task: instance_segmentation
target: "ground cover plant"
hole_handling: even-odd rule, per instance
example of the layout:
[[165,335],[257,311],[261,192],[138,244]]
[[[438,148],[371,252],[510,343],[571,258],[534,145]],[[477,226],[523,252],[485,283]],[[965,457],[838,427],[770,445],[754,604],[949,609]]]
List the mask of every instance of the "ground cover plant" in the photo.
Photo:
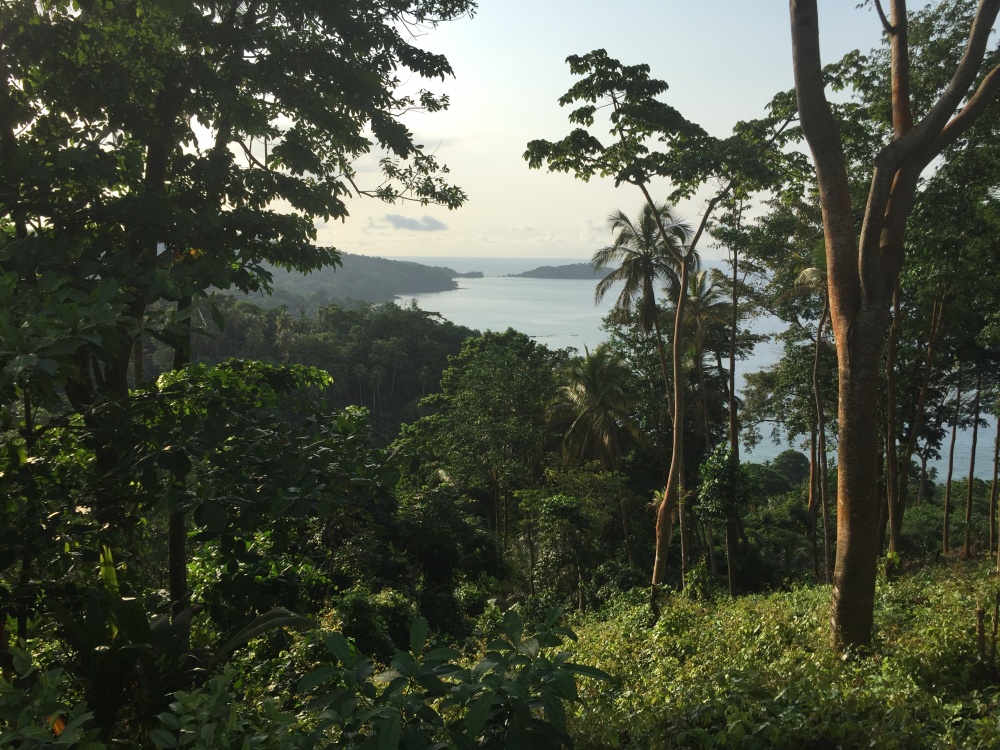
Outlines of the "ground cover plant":
[[[951,562],[919,569],[877,587],[875,639],[871,653],[838,655],[823,642],[829,623],[829,586],[810,586],[764,595],[704,602],[674,595],[652,629],[641,599],[621,599],[613,609],[580,625],[577,659],[610,671],[617,679],[615,687],[588,685],[570,727],[579,748],[855,748],[992,748],[1000,744],[1000,686],[997,679],[995,607],[1000,586],[992,571],[976,563]],[[983,608],[981,632],[978,625],[977,608]]]

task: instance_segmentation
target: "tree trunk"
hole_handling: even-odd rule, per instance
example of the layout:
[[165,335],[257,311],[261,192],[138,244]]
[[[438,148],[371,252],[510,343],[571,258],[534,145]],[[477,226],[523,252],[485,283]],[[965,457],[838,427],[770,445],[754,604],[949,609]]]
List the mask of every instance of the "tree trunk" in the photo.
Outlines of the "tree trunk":
[[[898,551],[898,542],[909,493],[909,475],[911,461],[923,423],[926,402],[932,376],[936,345],[942,328],[941,324],[945,307],[943,298],[936,298],[932,311],[928,341],[921,380],[908,436],[900,454],[897,446],[894,458],[896,469],[893,473],[897,478],[894,482],[894,494],[890,496],[890,551]],[[898,283],[893,302],[893,315],[894,327],[899,316],[899,291]],[[895,353],[895,341],[891,341],[891,350]],[[895,394],[895,377],[892,385]],[[887,372],[891,371],[887,362]]]
[[7,616],[0,617],[0,679],[8,683],[12,683],[14,679],[13,662],[13,658],[10,649],[10,638],[7,628]]
[[954,456],[958,422],[960,417],[960,413],[962,393],[962,372],[959,368],[954,415],[953,416],[945,492],[942,549],[942,554],[948,554],[950,550],[950,526],[951,504],[951,493],[954,463]]
[[634,556],[630,539],[630,532],[627,511],[626,500],[623,498],[620,503],[622,515],[622,523],[624,547],[626,554],[626,558],[630,567],[635,567]]
[[[172,508],[168,520],[168,586],[172,614],[176,617],[186,607],[188,594],[186,544],[186,512],[181,508]],[[191,342],[189,328],[188,333],[174,350],[173,369],[180,370],[188,364],[190,357]],[[179,497],[186,482],[185,477],[175,472],[172,481]],[[190,307],[192,300],[189,295],[180,299],[177,304],[178,314]]]
[[810,521],[810,536],[813,555],[814,575],[818,583],[821,579],[818,548],[818,513],[819,509],[817,440],[817,430],[815,422],[811,428],[810,443],[809,486],[808,492],[807,509]]
[[888,502],[886,490],[885,465],[885,443],[886,437],[883,431],[878,458],[878,478],[877,485],[879,508],[879,516],[877,537],[879,546],[879,554],[884,554],[886,551],[888,520]]
[[729,593],[731,597],[736,597],[735,562],[739,532],[737,521],[731,516],[727,521],[725,537],[727,564],[727,578]]
[[827,472],[826,425],[825,413],[819,381],[819,366],[823,329],[830,312],[829,298],[825,295],[823,308],[817,329],[812,378],[817,420],[817,450],[819,462],[819,471],[818,484],[820,504],[822,510],[824,531],[824,563],[826,583],[832,583],[834,565],[833,558],[834,552],[830,526]]
[[140,388],[143,384],[145,380],[144,355],[144,345],[141,337],[137,336],[133,343],[133,359],[132,363],[133,369],[133,388]]
[[967,490],[965,517],[965,530],[963,550],[963,559],[969,559],[971,555],[972,531],[972,520],[974,477],[980,413],[982,374],[980,369],[977,373],[973,410],[974,416]]
[[671,394],[671,387],[670,376],[666,358],[665,349],[659,321],[659,310],[655,309],[653,318],[654,329],[664,385],[668,411],[672,421],[674,416],[673,401]]
[[717,574],[717,563],[715,551],[715,542],[713,522],[710,519],[706,521],[707,545],[708,556],[710,572],[714,578]]
[[168,521],[168,583],[172,614],[176,616],[185,608],[188,589],[187,584],[186,553],[186,514],[182,510],[170,513]]
[[998,489],[1000,489],[1000,455],[1000,418],[997,418],[996,431],[994,443],[993,458],[993,479],[991,489],[989,508],[989,533],[988,537],[990,554],[992,555],[997,549],[997,536],[996,532]]
[[918,506],[922,504],[926,491],[927,471],[928,453],[926,450],[921,453],[921,471],[916,502]]
[[[680,275],[672,344],[674,405],[671,460],[666,485],[657,511],[655,533],[656,538],[654,563],[651,584],[651,601],[654,617],[658,616],[656,601],[657,591],[663,581],[671,532],[670,523],[682,486],[684,406],[683,401],[683,371],[681,357],[681,349],[684,311],[686,306],[689,265],[698,243],[706,228],[714,207],[733,186],[731,182],[728,187],[708,201],[697,230],[692,238],[684,256],[680,258]],[[670,244],[666,229],[645,184],[639,182],[639,186],[648,204],[653,208],[659,230],[666,244]]]
[[838,346],[839,368],[839,434],[837,539],[831,612],[831,638],[839,648],[854,645],[864,646],[870,642],[873,619],[877,560],[880,546],[878,537],[879,499],[877,492],[880,376],[879,367],[885,325],[884,304],[864,304],[853,320],[835,314],[833,327]]
[[821,439],[819,459],[820,463],[820,473],[819,480],[821,484],[821,511],[823,524],[825,576],[826,584],[832,584],[835,564],[835,548],[836,544],[833,534],[833,526],[830,512],[828,482],[828,471],[827,456],[825,452],[825,440]]
[[[730,597],[735,596],[736,589],[734,576],[735,572],[734,558],[737,550],[737,534],[735,530],[738,522],[738,504],[736,476],[740,462],[740,448],[738,436],[739,426],[737,407],[737,399],[735,395],[735,370],[738,329],[738,296],[739,266],[737,249],[732,247],[732,308],[730,322],[730,335],[728,385],[728,395],[729,417],[728,433],[730,449],[731,472],[729,486],[729,503],[725,537],[727,564],[727,580]],[[741,222],[741,212],[738,218]]]
[[899,554],[899,545],[903,513],[902,502],[899,491],[899,472],[897,442],[897,420],[896,401],[897,389],[896,366],[896,355],[901,322],[900,317],[900,285],[897,281],[894,289],[892,303],[892,322],[890,327],[886,358],[886,422],[885,431],[886,453],[886,496],[889,532],[889,552],[885,564],[886,577],[892,576]]
[[837,346],[839,369],[839,409],[838,536],[830,632],[835,648],[867,647],[871,644],[878,545],[877,535],[878,509],[876,493],[880,356],[889,302],[904,259],[906,225],[914,200],[920,173],[941,151],[968,130],[1000,92],[1000,67],[982,78],[973,96],[968,94],[979,73],[1000,6],[1000,0],[980,1],[965,51],[948,85],[916,126],[912,118],[905,0],[892,0],[888,20],[876,3],[890,45],[893,139],[874,155],[872,177],[862,222],[857,222],[852,206],[852,190],[838,121],[828,100],[820,50],[818,0],[790,0],[793,70],[800,125],[812,153],[823,218],[832,327]]
[[678,512],[681,547],[680,555],[681,559],[681,589],[682,591],[687,587],[689,565],[688,565],[690,550],[688,506],[686,494],[683,489],[679,491],[678,504]]
[[670,534],[669,524],[674,510],[678,504],[681,481],[681,468],[683,457],[683,437],[684,415],[683,382],[681,359],[681,350],[683,315],[687,296],[688,260],[686,256],[681,264],[680,287],[675,314],[672,346],[673,368],[674,415],[672,433],[672,451],[666,486],[656,517],[656,544],[652,583],[655,596],[655,588],[661,585],[664,577],[668,550],[667,541]]

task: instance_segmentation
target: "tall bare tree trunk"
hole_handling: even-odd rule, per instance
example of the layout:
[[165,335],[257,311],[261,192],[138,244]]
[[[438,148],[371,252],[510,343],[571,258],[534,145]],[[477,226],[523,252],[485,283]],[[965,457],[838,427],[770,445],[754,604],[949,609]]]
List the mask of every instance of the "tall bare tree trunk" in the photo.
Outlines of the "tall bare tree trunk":
[[653,323],[658,353],[664,385],[668,410],[672,421],[674,416],[671,382],[666,357],[664,344],[659,319],[659,310],[656,309],[653,316]]
[[635,567],[634,555],[631,544],[626,502],[623,497],[620,504],[622,515],[622,526],[623,530],[624,546],[626,554],[626,558],[630,567]]
[[821,581],[818,546],[818,520],[819,504],[818,473],[817,436],[817,426],[813,423],[810,436],[809,479],[809,484],[807,504],[810,525],[809,534],[811,542],[813,561],[814,575],[817,582]]
[[[721,200],[721,195],[709,201],[700,223],[680,264],[679,291],[675,314],[672,346],[673,368],[674,416],[673,422],[671,459],[666,485],[657,511],[655,532],[656,536],[655,554],[651,587],[651,603],[654,617],[658,617],[657,591],[664,578],[671,531],[670,524],[682,487],[684,404],[683,396],[682,339],[684,310],[686,306],[689,266],[700,238],[703,234],[715,205]],[[659,229],[666,242],[668,238],[665,227],[645,186],[639,184],[648,203],[653,206]]]
[[993,477],[989,505],[989,532],[988,537],[990,554],[992,555],[997,549],[997,533],[996,535],[998,490],[1000,490],[1000,418],[997,418],[996,429],[993,452]]
[[921,470],[916,501],[916,505],[922,505],[926,490],[927,473],[928,451],[925,450],[920,453],[921,461]]
[[[185,511],[181,508],[172,508],[168,520],[168,587],[171,603],[172,615],[177,616],[186,606],[188,591],[186,542],[187,534]],[[190,358],[191,339],[189,331],[182,343],[174,348],[173,369],[178,370],[186,366]],[[177,309],[179,313],[189,308],[193,300],[188,295],[177,302]],[[175,471],[172,482],[176,490],[183,489],[186,479]],[[176,496],[183,494],[179,490]]]
[[[728,435],[730,450],[730,475],[729,490],[730,494],[725,535],[725,540],[727,563],[727,582],[730,596],[735,596],[736,591],[735,578],[735,557],[737,552],[738,532],[738,520],[737,474],[740,462],[739,424],[735,391],[735,369],[738,332],[739,274],[738,248],[731,246],[732,258],[732,307],[730,321],[730,335],[728,385],[729,415]],[[741,203],[738,218],[741,222],[743,207]]]
[[897,388],[896,365],[896,356],[901,322],[900,300],[901,292],[898,280],[893,291],[892,304],[892,322],[890,327],[886,358],[886,426],[885,430],[886,454],[886,496],[889,532],[889,553],[886,558],[885,571],[887,576],[892,576],[899,553],[899,547],[902,519],[902,501],[899,490],[899,476],[900,472],[898,463],[896,394]]
[[954,455],[961,404],[962,394],[962,373],[959,367],[958,379],[951,435],[945,492],[942,549],[942,554],[948,554],[950,550],[950,527],[951,505],[951,495],[954,461]]
[[980,412],[982,375],[981,369],[977,368],[976,386],[973,409],[974,415],[967,489],[965,517],[965,530],[963,550],[963,558],[968,560],[971,556],[973,496],[974,481]]
[[834,547],[831,535],[831,521],[829,513],[826,435],[826,419],[819,379],[819,369],[823,330],[830,311],[828,297],[824,294],[824,305],[817,327],[812,378],[813,389],[817,418],[817,451],[819,462],[818,488],[823,520],[824,548],[824,571],[826,584],[832,582],[834,563]]
[[[889,523],[889,550],[898,554],[902,523],[909,494],[909,475],[911,461],[924,420],[926,402],[931,380],[936,347],[942,328],[942,320],[945,307],[943,295],[935,299],[932,311],[928,341],[920,384],[913,413],[913,417],[905,444],[900,448],[894,439],[890,450],[895,467],[893,475],[897,477],[890,488],[889,503],[890,516]],[[899,290],[898,285],[893,300],[893,327],[899,317]],[[894,360],[896,341],[890,339],[890,349]],[[892,391],[895,395],[895,376],[893,375]],[[887,362],[887,377],[892,370]],[[895,419],[890,423],[895,424]]]

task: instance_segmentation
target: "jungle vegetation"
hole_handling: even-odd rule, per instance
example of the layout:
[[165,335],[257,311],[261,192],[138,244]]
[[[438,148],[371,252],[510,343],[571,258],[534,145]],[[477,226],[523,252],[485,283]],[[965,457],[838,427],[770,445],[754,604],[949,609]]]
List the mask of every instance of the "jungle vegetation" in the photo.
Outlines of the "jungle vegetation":
[[[445,109],[446,97],[399,87],[407,73],[427,82],[452,74],[449,62],[400,29],[445,23],[475,10],[470,0],[359,0],[349,3],[211,0],[7,0],[0,10],[0,747],[141,748],[992,747],[1000,742],[998,459],[1000,434],[980,434],[999,411],[1000,286],[992,272],[1000,243],[1000,54],[990,37],[1000,0],[948,0],[920,9],[874,2],[889,45],[821,67],[816,0],[791,1],[796,91],[777,93],[763,116],[718,139],[668,105],[667,84],[598,50],[570,57],[570,135],[527,145],[528,166],[614,179],[644,198],[638,217],[609,206],[609,243],[592,261],[616,270],[595,284],[595,296],[618,293],[604,342],[592,351],[550,350],[517,330],[470,332],[412,305],[314,297],[266,307],[236,296],[271,291],[285,272],[349,271],[350,256],[314,243],[316,220],[346,218],[348,198],[462,205],[467,197],[398,119],[404,111]],[[735,390],[735,364],[761,342],[749,323],[764,311],[784,321],[781,359]],[[953,461],[957,430],[994,443],[992,483]],[[740,448],[774,433],[798,446],[765,464],[741,461]],[[671,203],[709,189],[704,210],[690,223],[678,219]],[[699,254],[711,242],[728,255],[724,271],[702,269]],[[373,151],[381,156],[378,175],[355,164]],[[831,105],[827,86],[852,92]],[[927,464],[949,455],[943,477]]]

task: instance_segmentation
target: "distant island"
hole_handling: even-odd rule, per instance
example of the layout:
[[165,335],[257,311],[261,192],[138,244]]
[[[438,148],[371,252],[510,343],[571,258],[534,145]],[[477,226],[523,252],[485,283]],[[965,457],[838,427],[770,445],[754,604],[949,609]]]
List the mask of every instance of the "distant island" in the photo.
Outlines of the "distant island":
[[271,296],[261,298],[254,294],[256,303],[266,306],[285,305],[292,309],[309,312],[335,301],[386,301],[412,294],[450,291],[458,288],[457,278],[483,278],[482,271],[461,273],[446,267],[430,266],[410,261],[394,260],[341,252],[342,267],[325,269],[308,274],[269,267],[273,279]]
[[602,279],[615,269],[604,267],[595,269],[588,263],[575,263],[558,266],[543,266],[517,274],[509,274],[510,277],[551,279],[583,280]]

